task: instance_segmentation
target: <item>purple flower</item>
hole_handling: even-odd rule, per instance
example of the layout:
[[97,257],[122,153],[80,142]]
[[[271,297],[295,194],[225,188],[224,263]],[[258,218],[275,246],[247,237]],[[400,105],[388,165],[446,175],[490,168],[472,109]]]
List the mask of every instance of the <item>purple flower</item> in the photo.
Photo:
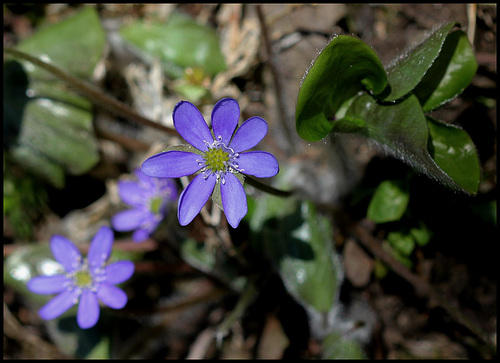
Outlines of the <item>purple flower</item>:
[[150,157],[142,165],[142,171],[147,175],[155,177],[168,177],[173,178],[186,176],[200,171],[183,191],[180,196],[178,204],[178,218],[181,225],[188,225],[200,211],[214,191],[214,187],[220,187],[221,202],[229,224],[235,229],[247,212],[247,205],[246,196],[242,183],[236,176],[241,173],[258,177],[271,177],[277,174],[279,170],[278,162],[272,154],[261,151],[242,152],[257,145],[266,135],[268,128],[266,121],[260,117],[252,117],[246,121],[235,131],[241,113],[237,101],[231,98],[225,98],[216,103],[212,112],[212,134],[199,110],[191,102],[181,101],[175,107],[173,113],[174,126],[181,136],[195,148],[190,151],[169,150]]
[[147,176],[138,169],[134,171],[138,181],[120,181],[118,184],[118,191],[122,201],[134,208],[117,213],[112,217],[111,222],[113,228],[117,231],[123,232],[135,230],[131,238],[136,242],[140,242],[144,240],[155,231],[158,225],[163,219],[171,202],[177,198],[177,189],[173,179],[165,178],[155,178]]
[[102,226],[93,238],[88,251],[88,258],[83,258],[80,252],[72,242],[61,236],[55,235],[51,238],[50,247],[55,259],[66,269],[66,274],[33,277],[27,284],[28,289],[32,292],[40,294],[59,294],[40,309],[39,313],[42,318],[47,320],[57,318],[75,304],[79,303],[77,315],[77,323],[83,329],[90,328],[97,323],[100,311],[99,300],[106,305],[114,309],[121,309],[127,304],[127,296],[124,291],[114,285],[125,281],[131,277],[134,271],[134,264],[130,261],[120,261],[105,265],[110,255],[114,238],[112,230],[108,227]]

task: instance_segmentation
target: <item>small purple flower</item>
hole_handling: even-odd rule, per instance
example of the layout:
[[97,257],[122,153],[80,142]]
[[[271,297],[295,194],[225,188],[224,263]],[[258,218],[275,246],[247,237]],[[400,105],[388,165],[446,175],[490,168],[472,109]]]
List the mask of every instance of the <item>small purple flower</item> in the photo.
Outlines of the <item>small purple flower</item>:
[[100,312],[99,301],[114,309],[122,309],[126,304],[128,298],[124,291],[114,285],[125,281],[131,277],[134,271],[134,264],[130,261],[120,261],[105,265],[110,255],[114,238],[112,230],[108,227],[102,226],[93,238],[88,251],[88,258],[83,258],[80,252],[74,244],[63,236],[55,235],[51,238],[50,247],[55,259],[66,269],[66,274],[33,277],[27,284],[28,289],[32,292],[40,294],[59,294],[40,309],[39,314],[43,319],[48,320],[58,317],[78,302],[77,323],[83,330],[92,327],[98,322]]
[[229,224],[235,229],[247,212],[247,206],[246,195],[242,184],[236,175],[240,173],[262,178],[271,177],[277,174],[279,170],[278,162],[272,154],[261,151],[242,152],[257,145],[266,135],[268,128],[266,121],[260,117],[251,117],[236,130],[240,114],[240,110],[237,101],[231,98],[224,98],[217,102],[211,114],[213,135],[199,110],[190,102],[182,101],[175,106],[173,113],[174,126],[181,136],[194,147],[193,152],[173,150],[166,151],[148,158],[142,165],[142,171],[147,175],[154,177],[165,177],[176,178],[200,172],[181,193],[178,204],[178,218],[181,225],[188,225],[200,211],[216,187],[220,186],[221,202]]
[[136,242],[142,242],[152,234],[165,216],[169,206],[177,197],[177,189],[173,179],[165,178],[156,178],[147,176],[138,169],[134,171],[138,181],[118,181],[118,191],[122,201],[134,208],[122,211],[113,216],[111,220],[112,227],[117,231],[124,232],[135,230],[131,238]]

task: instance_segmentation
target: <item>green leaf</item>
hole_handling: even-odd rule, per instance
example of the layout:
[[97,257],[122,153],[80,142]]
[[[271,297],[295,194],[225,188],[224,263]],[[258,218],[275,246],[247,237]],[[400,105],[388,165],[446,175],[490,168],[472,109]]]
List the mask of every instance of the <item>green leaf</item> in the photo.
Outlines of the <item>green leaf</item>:
[[390,231],[387,236],[387,240],[390,246],[395,249],[398,253],[406,257],[410,256],[413,251],[415,247],[415,241],[412,235],[408,233],[406,233],[399,231]]
[[414,49],[408,54],[404,56],[394,65],[388,68],[387,73],[389,86],[387,90],[388,94],[384,95],[384,99],[388,101],[400,99],[414,89],[420,82],[439,54],[444,43],[449,33],[457,24],[453,22],[446,24],[432,34],[423,42]]
[[329,220],[317,212],[313,204],[309,202],[300,202],[294,199],[263,195],[249,204],[249,212],[245,218],[248,222],[252,233],[252,242],[255,248],[261,251],[269,257],[278,270],[289,293],[301,303],[322,313],[330,312],[338,293],[340,274],[335,251],[332,242],[333,234]]
[[299,91],[296,110],[296,128],[299,136],[308,141],[317,141],[323,138],[331,131],[333,118],[342,107],[344,103],[348,101],[360,91],[370,91],[374,94],[378,94],[383,91],[387,84],[387,77],[384,69],[378,57],[368,45],[360,40],[350,36],[340,35],[333,38],[317,58],[306,74]]
[[478,66],[473,51],[466,34],[462,31],[457,31],[450,34],[446,39],[439,55],[416,88],[414,92],[421,102],[424,112],[433,110],[447,102],[462,92],[471,82],[477,70]]
[[362,349],[357,341],[352,339],[348,339],[338,332],[333,332],[326,337],[323,342],[323,352],[322,359],[366,359],[366,356]]
[[419,226],[418,227],[414,227],[410,229],[410,233],[413,238],[418,245],[421,246],[425,246],[431,239],[433,234],[423,222],[419,222]]
[[[98,145],[93,133],[91,104],[85,99],[75,94],[62,82],[46,71],[28,62],[20,63],[14,60],[8,60],[4,65],[5,78],[4,83],[4,127],[9,152],[17,162],[35,174],[59,188],[64,186],[65,174],[81,175],[91,169],[99,160]],[[94,8],[87,8],[78,14],[59,23],[46,27],[18,45],[18,49],[33,56],[41,58],[79,77],[90,79],[104,51],[105,35]]]
[[[341,132],[345,124],[349,122],[359,126],[364,122],[365,127],[358,127],[357,133],[367,137],[377,142],[387,151],[396,157],[412,166],[416,170],[453,189],[475,194],[477,190],[479,164],[475,162],[476,153],[474,146],[464,131],[454,128],[432,127],[429,121],[429,127],[418,100],[414,94],[399,102],[392,104],[380,104],[368,94],[358,96],[352,103],[343,119],[334,122],[332,132]],[[466,169],[472,167],[470,176],[466,175]],[[428,150],[428,144],[433,145],[433,149]],[[342,126],[337,130],[337,124]],[[428,132],[432,128],[431,134]]]
[[480,164],[476,149],[472,140],[465,130],[448,124],[443,123],[429,117],[427,117],[430,137],[429,147],[429,151],[436,164],[445,172],[462,188],[469,193],[476,194],[479,187],[481,173]]
[[212,76],[226,69],[225,59],[220,50],[219,41],[214,29],[200,24],[193,20],[175,12],[166,24],[147,22],[140,20],[134,21],[120,30],[121,35],[128,41],[150,56],[160,58],[165,71],[176,78],[181,78],[183,74],[183,68],[190,67],[201,67]]
[[[80,78],[88,79],[92,75],[97,64],[102,58],[106,41],[106,35],[101,25],[95,8],[87,7],[75,15],[58,23],[49,25],[39,30],[32,36],[20,43],[16,48],[19,50],[51,63]],[[26,68],[31,78],[47,80],[47,78],[55,78],[41,69],[30,64],[26,64]]]
[[368,218],[377,223],[385,223],[399,220],[403,215],[407,208],[409,201],[409,193],[407,185],[405,182],[398,180],[385,180],[378,186],[369,204],[367,214]]

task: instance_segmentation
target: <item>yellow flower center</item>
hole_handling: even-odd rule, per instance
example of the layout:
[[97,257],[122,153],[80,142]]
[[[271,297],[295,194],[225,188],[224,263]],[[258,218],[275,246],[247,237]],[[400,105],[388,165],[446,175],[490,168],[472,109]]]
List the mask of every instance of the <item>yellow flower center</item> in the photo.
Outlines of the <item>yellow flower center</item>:
[[160,212],[160,207],[161,209],[163,199],[160,197],[155,197],[157,198],[153,198],[150,203],[150,209],[152,213],[157,214]]
[[217,148],[210,148],[205,152],[204,156],[205,162],[205,166],[213,172],[218,173],[216,172],[221,172],[226,171],[227,167],[227,163],[230,158],[229,153],[221,148],[215,147]]
[[92,286],[93,279],[91,274],[86,270],[80,270],[75,273],[74,278],[74,282],[76,286],[81,287],[88,287]]

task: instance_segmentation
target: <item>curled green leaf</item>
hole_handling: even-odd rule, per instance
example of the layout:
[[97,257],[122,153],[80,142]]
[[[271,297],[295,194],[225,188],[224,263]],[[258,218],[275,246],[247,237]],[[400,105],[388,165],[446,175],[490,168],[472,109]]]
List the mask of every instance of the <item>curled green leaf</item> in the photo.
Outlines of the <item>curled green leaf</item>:
[[[394,156],[435,180],[453,189],[473,194],[478,191],[480,168],[475,147],[469,136],[464,130],[426,118],[416,96],[412,95],[400,102],[388,105],[379,103],[369,95],[364,94],[358,97],[352,102],[343,119],[334,122],[332,132],[342,132],[348,122],[359,127],[355,132],[378,142],[383,148]],[[360,120],[364,122],[364,128]]]
[[443,123],[428,117],[428,124],[430,137],[429,148],[430,155],[439,167],[448,175],[453,179],[455,183],[467,192],[472,194],[476,194],[479,187],[481,171],[479,160],[475,146],[472,140],[465,130],[448,124]]
[[400,99],[411,92],[420,82],[428,70],[433,64],[435,60],[439,55],[442,47],[449,33],[457,24],[453,22],[446,24],[433,33],[424,41],[407,54],[401,57],[394,65],[390,66],[387,70],[389,87],[384,93],[384,100],[389,101]]
[[441,52],[414,91],[414,92],[421,102],[424,112],[432,111],[458,95],[470,84],[476,72],[478,66],[473,51],[466,34],[462,31],[456,31],[448,35],[443,45]]
[[308,141],[318,141],[325,137],[332,129],[332,121],[343,104],[354,96],[360,91],[369,91],[375,94],[381,93],[387,85],[387,77],[384,69],[379,59],[372,49],[365,42],[350,36],[340,35],[333,38],[319,55],[304,77],[298,96],[296,111],[296,128],[299,136]]

